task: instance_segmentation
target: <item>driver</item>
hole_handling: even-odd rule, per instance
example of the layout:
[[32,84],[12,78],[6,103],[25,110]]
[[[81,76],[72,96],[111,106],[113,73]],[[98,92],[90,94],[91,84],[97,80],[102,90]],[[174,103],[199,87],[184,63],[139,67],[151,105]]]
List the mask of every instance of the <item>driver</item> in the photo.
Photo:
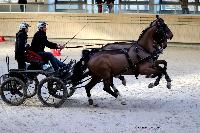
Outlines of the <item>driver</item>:
[[52,66],[54,69],[54,71],[58,71],[61,68],[65,68],[63,69],[67,70],[69,69],[67,65],[60,61],[55,57],[53,55],[51,52],[46,52],[44,51],[45,47],[47,47],[51,49],[62,49],[65,47],[49,41],[48,40],[46,34],[47,26],[46,28],[47,24],[47,23],[43,21],[39,21],[37,25],[38,30],[34,35],[31,45],[31,50],[35,52],[41,56],[44,60],[49,60],[52,65]]

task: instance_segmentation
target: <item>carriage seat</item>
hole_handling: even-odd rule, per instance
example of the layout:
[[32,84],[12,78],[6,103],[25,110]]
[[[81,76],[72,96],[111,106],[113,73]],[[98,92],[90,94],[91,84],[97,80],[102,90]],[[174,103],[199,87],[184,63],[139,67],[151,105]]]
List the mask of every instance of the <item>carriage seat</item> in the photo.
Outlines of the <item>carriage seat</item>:
[[44,60],[41,56],[34,52],[30,50],[27,50],[25,53],[25,61],[28,63],[30,63],[30,67],[29,65],[28,69],[33,70],[39,70],[43,69],[43,65],[48,64],[48,61]]

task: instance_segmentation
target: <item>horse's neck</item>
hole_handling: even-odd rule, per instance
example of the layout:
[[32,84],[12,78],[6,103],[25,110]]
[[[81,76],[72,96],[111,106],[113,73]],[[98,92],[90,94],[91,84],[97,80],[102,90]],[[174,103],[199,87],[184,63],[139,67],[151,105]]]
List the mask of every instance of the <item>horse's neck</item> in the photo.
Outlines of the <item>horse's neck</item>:
[[146,30],[146,32],[138,42],[138,46],[139,45],[144,49],[150,53],[154,53],[152,52],[156,49],[153,48],[154,39],[153,41],[153,34],[155,31],[155,27],[150,28],[147,32]]

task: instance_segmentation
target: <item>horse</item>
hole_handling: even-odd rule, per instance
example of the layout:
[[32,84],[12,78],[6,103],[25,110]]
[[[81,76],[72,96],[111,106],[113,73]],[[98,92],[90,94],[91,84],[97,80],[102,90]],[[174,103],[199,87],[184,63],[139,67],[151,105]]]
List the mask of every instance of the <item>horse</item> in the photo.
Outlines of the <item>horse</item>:
[[[126,49],[126,50],[131,47],[132,44],[136,42],[137,41],[132,40],[134,41],[123,42],[119,42],[109,43],[104,46],[103,45],[101,49],[104,50],[119,50]],[[164,66],[163,67],[167,69],[167,62],[164,60],[157,60],[157,59],[159,55],[155,58],[154,65],[155,66],[159,67],[160,64]],[[166,71],[165,74],[165,78],[167,82],[167,85],[166,85],[168,89],[171,89],[171,80],[168,74],[167,73]],[[158,85],[160,80],[162,77],[163,76],[158,76],[158,77],[154,83],[150,83],[148,86],[149,88],[153,88],[153,87]],[[120,75],[116,77],[119,78],[122,82],[123,85],[126,85],[126,81],[124,77],[125,76]],[[157,76],[155,75],[147,75],[146,78],[154,78]]]
[[[131,41],[121,42],[119,42],[109,43],[104,46],[102,44],[102,48],[98,49],[101,50],[117,50],[126,49],[130,48],[132,44],[136,42],[137,41],[132,40]],[[159,67],[160,64],[164,66],[164,68],[168,69],[167,68],[167,62],[164,60],[157,60],[159,56],[159,55],[155,58],[154,65],[155,66]],[[167,46],[167,40],[165,37],[164,40],[158,41],[160,40],[154,41],[154,45],[158,45],[159,46],[163,49],[162,46]],[[166,85],[168,89],[171,89],[171,80],[168,74],[167,73],[166,71],[165,74],[165,78],[167,82],[167,85]],[[158,77],[154,83],[150,83],[148,86],[149,88],[153,88],[153,87],[158,85],[160,80],[162,77],[163,76],[158,76]],[[125,76],[120,75],[115,78],[119,78],[122,82],[123,85],[126,86],[126,81],[124,77]],[[157,19],[151,22],[150,25],[151,26],[155,25],[159,17],[157,14],[156,17]],[[146,78],[150,78],[148,77],[154,78],[157,76],[155,75],[147,75]],[[113,84],[112,88],[116,88]]]
[[159,46],[154,42],[162,42],[166,40],[167,39],[172,39],[173,35],[171,31],[165,23],[163,19],[159,18],[155,21],[156,25],[152,25],[145,29],[139,37],[138,41],[135,43],[131,45],[131,47],[126,50],[122,50],[102,51],[98,52],[91,56],[89,60],[85,62],[92,78],[90,82],[85,86],[85,89],[87,94],[89,105],[93,105],[93,100],[92,100],[90,91],[96,84],[102,80],[103,80],[104,87],[103,90],[110,94],[121,101],[121,104],[125,104],[125,103],[122,99],[119,93],[112,91],[110,87],[113,83],[113,78],[117,75],[125,75],[129,74],[134,75],[137,77],[139,74],[142,75],[149,75],[153,74],[158,75],[162,75],[165,71],[163,68],[159,67],[155,67],[153,62],[153,58],[162,52],[162,50],[166,48],[167,47],[166,43],[162,43],[162,46],[157,47]]

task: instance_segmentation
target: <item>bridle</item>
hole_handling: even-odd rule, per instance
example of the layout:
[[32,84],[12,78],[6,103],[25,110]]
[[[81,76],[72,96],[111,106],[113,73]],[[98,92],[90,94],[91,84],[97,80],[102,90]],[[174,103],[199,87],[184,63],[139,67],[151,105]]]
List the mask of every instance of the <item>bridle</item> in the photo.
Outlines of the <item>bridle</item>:
[[170,30],[166,27],[168,26],[163,22],[160,22],[159,25],[157,21],[156,23],[157,24],[153,26],[156,26],[156,30],[153,36],[153,41],[154,39],[153,47],[157,50],[153,53],[157,53],[161,54],[162,53],[164,48],[163,49],[163,44],[166,43],[167,39],[167,32]]

